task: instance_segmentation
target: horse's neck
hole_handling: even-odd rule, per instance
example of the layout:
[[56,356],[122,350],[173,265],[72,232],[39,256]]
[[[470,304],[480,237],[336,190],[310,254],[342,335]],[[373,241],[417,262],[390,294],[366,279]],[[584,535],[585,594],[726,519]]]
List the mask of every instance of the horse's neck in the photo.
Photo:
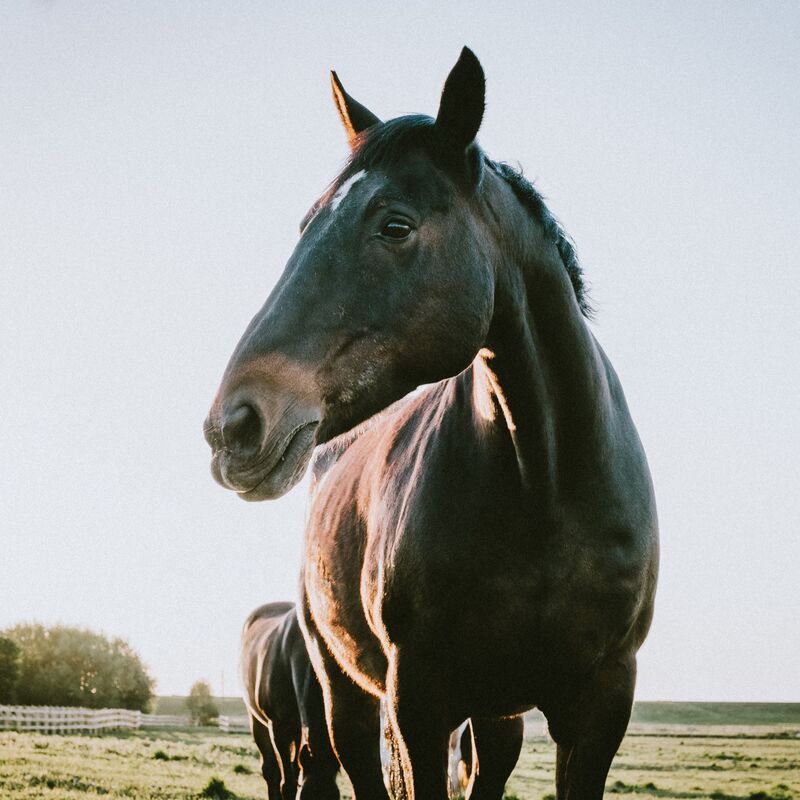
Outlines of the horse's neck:
[[504,410],[504,422],[511,435],[523,483],[542,501],[557,502],[566,484],[591,473],[606,451],[610,429],[609,416],[613,411],[607,371],[603,356],[583,318],[570,281],[554,243],[548,242],[524,209],[516,209],[525,216],[517,218],[516,241],[505,253],[496,270],[495,310],[485,347],[494,354],[486,360],[495,380],[497,401]]

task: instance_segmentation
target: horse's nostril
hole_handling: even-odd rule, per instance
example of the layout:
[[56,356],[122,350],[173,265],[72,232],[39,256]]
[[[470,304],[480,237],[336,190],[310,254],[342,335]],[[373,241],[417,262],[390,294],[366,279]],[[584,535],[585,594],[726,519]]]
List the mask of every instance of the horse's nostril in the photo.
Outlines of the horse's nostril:
[[261,423],[259,415],[251,405],[243,404],[235,409],[224,417],[221,431],[223,440],[226,446],[244,449],[251,447],[259,441],[261,430]]

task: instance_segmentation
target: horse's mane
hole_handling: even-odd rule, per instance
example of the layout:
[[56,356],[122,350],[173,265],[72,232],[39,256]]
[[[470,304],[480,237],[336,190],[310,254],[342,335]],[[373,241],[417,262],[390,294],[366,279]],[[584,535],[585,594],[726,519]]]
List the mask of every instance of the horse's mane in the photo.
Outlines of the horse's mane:
[[580,310],[584,316],[590,318],[593,310],[587,296],[587,291],[582,268],[578,259],[574,244],[557,219],[547,207],[542,196],[523,174],[521,169],[516,169],[503,162],[493,162],[488,157],[484,160],[488,167],[505,180],[511,187],[518,200],[530,211],[543,229],[545,234],[555,245],[571,282]]
[[[356,172],[393,164],[403,159],[412,149],[421,148],[431,155],[435,162],[447,162],[442,153],[442,145],[434,130],[434,119],[424,115],[410,115],[397,118],[369,128],[359,135],[348,163],[330,191],[333,191]],[[546,206],[544,199],[522,172],[503,162],[496,162],[481,152],[485,165],[509,184],[518,200],[533,216],[556,247],[572,285],[579,306],[584,316],[592,317],[592,309],[588,299],[583,273],[573,242],[555,217]]]

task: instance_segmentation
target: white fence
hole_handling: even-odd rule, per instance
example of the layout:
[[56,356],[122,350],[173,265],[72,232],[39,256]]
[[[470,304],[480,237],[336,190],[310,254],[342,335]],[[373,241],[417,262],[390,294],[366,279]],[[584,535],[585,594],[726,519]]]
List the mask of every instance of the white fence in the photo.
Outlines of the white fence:
[[[63,733],[120,729],[158,728],[163,727],[189,727],[192,723],[189,716],[145,714],[141,712],[122,709],[92,709],[73,707],[28,706],[0,706],[0,730],[35,731],[46,733]],[[219,729],[224,732],[249,732],[249,722],[247,717],[231,716],[220,716],[218,721]]]
[[63,707],[35,706],[0,706],[0,730],[37,731],[47,733],[62,733],[84,731],[94,731],[125,728],[140,728],[142,712],[122,709],[94,709]]
[[165,715],[149,714],[141,713],[141,727],[186,727],[192,724],[191,720],[188,716],[172,715]]
[[250,730],[248,717],[242,716],[230,716],[220,715],[218,721],[219,729],[225,733],[244,732],[249,732]]

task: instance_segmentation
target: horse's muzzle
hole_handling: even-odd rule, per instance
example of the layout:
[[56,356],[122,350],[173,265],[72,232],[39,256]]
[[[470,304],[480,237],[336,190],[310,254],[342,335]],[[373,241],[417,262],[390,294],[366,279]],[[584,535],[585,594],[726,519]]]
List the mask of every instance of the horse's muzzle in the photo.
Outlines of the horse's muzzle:
[[251,401],[231,404],[210,415],[204,425],[204,435],[212,449],[211,471],[214,478],[224,487],[237,492],[243,499],[253,501],[277,498],[293,487],[301,478],[309,462],[315,443],[319,415],[312,410],[292,406],[271,425],[256,403]]

